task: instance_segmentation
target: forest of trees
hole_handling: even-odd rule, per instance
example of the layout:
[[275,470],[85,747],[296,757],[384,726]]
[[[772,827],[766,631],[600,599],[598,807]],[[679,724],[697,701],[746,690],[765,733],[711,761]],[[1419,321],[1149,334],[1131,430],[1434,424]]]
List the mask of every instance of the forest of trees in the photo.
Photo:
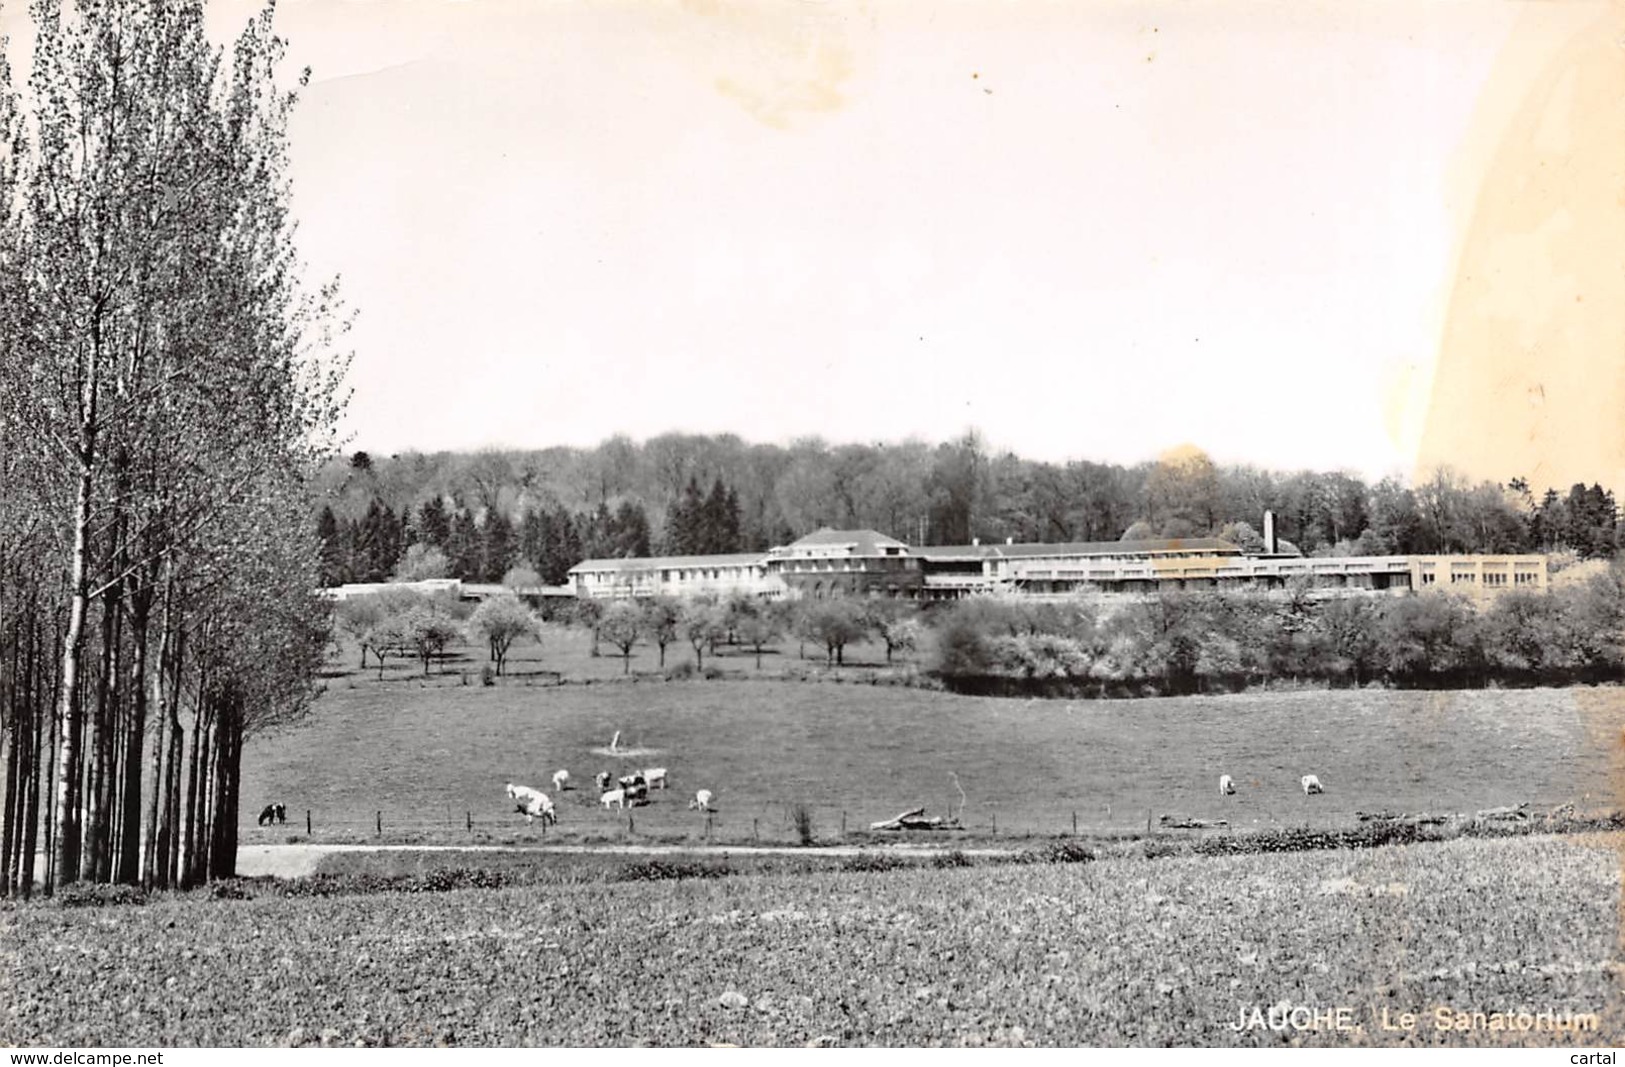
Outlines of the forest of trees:
[[331,288],[305,289],[293,250],[286,130],[293,103],[268,7],[223,51],[207,41],[201,2],[52,4],[32,4],[35,34],[27,94],[19,93],[0,55],[0,716],[4,777],[0,892],[27,894],[37,879],[50,891],[76,881],[187,885],[234,872],[240,759],[246,737],[306,713],[328,640],[327,612],[313,594],[320,572],[310,487],[323,461],[334,453],[343,360],[329,357],[344,323]]
[[1058,465],[991,453],[973,433],[935,446],[922,443],[830,445],[818,440],[751,445],[731,436],[662,435],[639,444],[618,436],[592,449],[371,457],[362,452],[330,464],[319,479],[325,503],[318,518],[325,583],[385,580],[414,542],[442,549],[452,577],[495,582],[514,566],[533,568],[548,584],[561,584],[569,568],[582,559],[761,551],[825,526],[874,529],[914,545],[1004,540],[1057,542],[1219,535],[1250,548],[1261,547],[1262,514],[1275,512],[1278,537],[1308,556],[1472,552],[1569,552],[1583,558],[1612,558],[1621,537],[1613,494],[1599,485],[1535,490],[1524,478],[1475,485],[1446,469],[1413,486],[1389,478],[1372,484],[1345,472],[1272,472],[1244,466],[1220,466],[1191,449],[1134,467],[1078,461]]

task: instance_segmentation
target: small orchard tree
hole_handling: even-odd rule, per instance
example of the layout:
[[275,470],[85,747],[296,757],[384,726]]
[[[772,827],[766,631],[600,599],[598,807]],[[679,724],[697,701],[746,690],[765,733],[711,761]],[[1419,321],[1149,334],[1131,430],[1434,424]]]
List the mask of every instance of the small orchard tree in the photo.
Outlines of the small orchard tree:
[[490,660],[494,665],[498,676],[503,676],[507,655],[515,640],[522,638],[540,639],[540,628],[537,620],[528,608],[511,592],[482,601],[468,622],[469,637],[486,643]]
[[868,633],[868,627],[863,606],[846,598],[837,597],[803,603],[802,625],[808,638],[824,646],[828,663],[835,666],[843,666],[844,649],[847,644],[859,641]]
[[887,662],[892,663],[894,653],[912,653],[918,649],[923,629],[915,617],[901,617],[887,621],[880,626],[878,631],[885,645]]
[[630,655],[643,631],[644,621],[642,610],[633,601],[617,601],[604,610],[598,625],[598,632],[602,638],[619,650],[623,661],[623,673],[629,673]]
[[405,645],[413,651],[422,663],[424,676],[428,677],[432,660],[443,653],[446,647],[459,636],[459,630],[451,619],[424,606],[410,608],[399,617],[400,634]]
[[763,604],[755,613],[740,616],[735,623],[735,632],[740,642],[754,652],[756,667],[760,671],[762,655],[766,647],[776,642],[784,635],[783,613]]
[[721,613],[727,641],[730,645],[738,643],[741,639],[740,628],[744,621],[758,614],[763,608],[762,602],[754,596],[741,590],[736,590],[729,593],[721,605]]
[[579,597],[574,603],[571,613],[571,617],[575,623],[589,630],[591,637],[590,657],[596,658],[600,656],[599,643],[601,635],[601,625],[605,612],[605,605],[601,601],[587,597]]
[[677,632],[682,610],[679,601],[667,596],[657,596],[647,601],[643,607],[646,631],[659,650],[659,666],[664,669],[667,647],[677,639]]
[[864,620],[868,629],[880,637],[885,644],[887,662],[891,664],[895,651],[913,651],[918,645],[921,629],[914,616],[914,609],[906,602],[891,598],[873,597],[864,603]]
[[715,602],[707,598],[695,598],[683,606],[680,619],[680,627],[683,635],[695,652],[696,669],[703,668],[703,653],[706,648],[712,646],[726,634],[726,624],[722,610]]
[[[385,617],[383,605],[377,597],[364,596],[347,599],[337,604],[335,614],[339,628],[356,640],[360,648],[360,667],[365,670],[367,653],[370,649],[377,653],[377,646],[371,643],[369,635]],[[383,657],[379,654],[381,670]]]
[[410,545],[394,569],[392,580],[399,582],[413,582],[445,578],[450,573],[450,561],[444,552],[438,547],[420,542]]
[[377,660],[378,678],[383,680],[386,655],[405,655],[411,646],[403,622],[403,616],[399,614],[378,615],[371,627],[360,637],[364,649],[370,648]]

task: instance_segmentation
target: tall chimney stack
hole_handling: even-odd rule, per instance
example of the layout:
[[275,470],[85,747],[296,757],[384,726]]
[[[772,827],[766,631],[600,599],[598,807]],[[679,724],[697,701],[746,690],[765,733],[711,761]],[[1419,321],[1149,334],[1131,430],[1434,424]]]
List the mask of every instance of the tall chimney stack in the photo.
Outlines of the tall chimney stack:
[[1272,511],[1266,510],[1263,519],[1263,532],[1264,552],[1268,555],[1274,555],[1277,551],[1277,542],[1276,538],[1274,516]]

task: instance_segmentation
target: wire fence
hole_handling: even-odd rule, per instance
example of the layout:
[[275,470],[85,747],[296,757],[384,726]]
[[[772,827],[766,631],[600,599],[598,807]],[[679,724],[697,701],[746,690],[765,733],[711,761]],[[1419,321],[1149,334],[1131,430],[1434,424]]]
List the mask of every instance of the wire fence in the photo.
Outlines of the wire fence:
[[[437,843],[510,841],[521,843],[624,841],[748,844],[860,843],[882,840],[929,840],[947,843],[957,839],[1159,835],[1346,824],[1354,821],[1354,813],[1328,810],[1308,818],[1297,814],[1263,814],[1240,819],[1171,817],[1149,809],[1116,814],[1069,809],[1002,811],[984,806],[973,810],[858,811],[836,806],[770,804],[697,811],[675,804],[652,803],[621,808],[581,804],[558,805],[556,822],[498,810],[447,807],[438,811],[375,809],[371,811],[288,809],[286,823],[246,824],[239,839],[245,844],[281,842],[294,839]],[[916,817],[901,826],[882,827],[905,813]]]

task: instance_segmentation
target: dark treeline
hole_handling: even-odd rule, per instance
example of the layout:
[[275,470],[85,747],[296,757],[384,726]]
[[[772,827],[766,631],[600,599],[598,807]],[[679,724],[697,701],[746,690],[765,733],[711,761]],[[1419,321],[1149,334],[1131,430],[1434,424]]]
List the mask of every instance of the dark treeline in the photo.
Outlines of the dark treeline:
[[830,445],[814,438],[789,445],[748,444],[733,436],[663,435],[638,444],[619,436],[591,449],[370,457],[364,452],[329,465],[319,481],[327,503],[318,521],[324,547],[324,574],[329,583],[387,579],[411,543],[431,544],[446,554],[450,576],[495,582],[514,565],[532,569],[553,585],[581,558],[761,551],[824,526],[875,529],[912,545],[984,541],[1051,542],[1218,535],[1257,550],[1264,511],[1275,512],[1278,537],[1306,555],[1472,552],[1570,552],[1587,559],[1612,557],[1620,537],[1613,493],[1597,485],[1545,490],[1518,478],[1475,485],[1445,469],[1413,487],[1388,478],[1373,485],[1347,472],[1272,472],[1244,466],[1221,467],[1193,449],[1134,467],[1078,461],[1055,465],[992,452],[972,433],[951,442]]
[[1547,592],[1511,591],[1478,603],[1443,592],[1393,597],[1356,596],[1318,600],[1306,583],[1280,593],[1170,592],[1102,612],[1101,602],[1084,599],[1045,602],[984,598],[960,602],[936,615],[938,672],[955,688],[973,692],[1105,695],[1171,694],[1232,690],[1280,681],[1412,687],[1467,687],[1619,680],[1625,670],[1625,571],[1591,563],[1575,579]]
[[286,127],[293,101],[276,74],[282,50],[267,9],[223,52],[206,40],[201,2],[31,4],[35,32],[28,96],[16,94],[0,57],[0,726],[4,775],[0,891],[7,895],[83,881],[186,885],[234,871],[243,740],[307,710],[324,649],[328,614],[314,595],[318,546],[309,522],[311,479],[332,448],[339,383],[323,357],[338,326],[331,290],[310,293],[299,283],[288,206]]

